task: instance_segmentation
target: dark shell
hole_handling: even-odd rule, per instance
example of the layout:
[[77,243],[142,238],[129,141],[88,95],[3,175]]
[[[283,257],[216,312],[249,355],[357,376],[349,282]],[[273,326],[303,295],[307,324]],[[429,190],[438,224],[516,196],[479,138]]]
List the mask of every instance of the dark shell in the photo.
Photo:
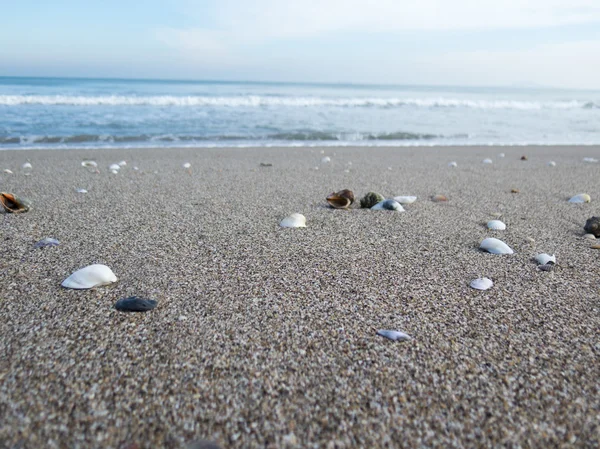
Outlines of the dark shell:
[[355,198],[353,192],[347,189],[345,189],[338,192],[330,194],[326,199],[330,206],[334,208],[347,208],[353,204]]
[[35,243],[34,247],[37,248],[41,248],[57,246],[61,243],[57,240],[52,238],[45,238]]
[[20,198],[13,194],[4,192],[0,192],[0,202],[4,209],[9,213],[17,213],[26,212],[30,210],[31,206],[31,202],[24,198]]
[[157,301],[148,299],[141,298],[134,296],[122,299],[116,302],[115,307],[118,310],[124,312],[143,312],[148,311],[154,309],[157,305]]
[[584,229],[587,233],[591,233],[592,234],[599,239],[600,235],[600,217],[590,217],[586,222]]
[[383,196],[378,193],[374,192],[368,192],[360,201],[361,208],[370,208],[374,206],[376,204],[386,199]]
[[543,265],[539,265],[538,268],[539,270],[544,271],[551,271],[555,268],[554,267],[555,264],[551,262],[548,263]]
[[525,161],[528,160],[527,156],[523,155],[522,157],[521,155],[521,160]]

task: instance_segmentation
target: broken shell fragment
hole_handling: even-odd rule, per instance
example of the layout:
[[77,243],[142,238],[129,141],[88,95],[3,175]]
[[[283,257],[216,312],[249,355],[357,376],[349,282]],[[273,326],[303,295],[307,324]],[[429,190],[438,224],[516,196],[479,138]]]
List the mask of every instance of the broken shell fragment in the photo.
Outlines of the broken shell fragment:
[[21,198],[13,194],[4,192],[0,192],[0,202],[6,212],[11,213],[20,213],[29,211],[31,209],[32,205],[30,201],[24,198]]
[[600,217],[594,217],[596,216],[589,218],[586,222],[584,229],[588,234],[593,234],[596,238],[600,237]]
[[379,330],[378,329],[377,334],[388,339],[395,341],[407,341],[411,340],[411,337],[407,334],[403,332],[395,330]]
[[397,196],[392,199],[394,200],[401,204],[411,204],[416,201],[417,197],[415,196]]
[[405,210],[404,209],[401,204],[396,201],[392,199],[387,199],[383,201],[382,201],[371,207],[371,210],[386,210],[397,211],[401,212]]
[[304,215],[298,213],[294,213],[289,216],[283,219],[280,223],[280,227],[293,228],[306,227],[306,219]]
[[487,222],[487,225],[488,229],[493,230],[505,230],[506,228],[506,224],[499,220],[491,220]]
[[486,290],[492,287],[493,285],[493,281],[488,278],[484,277],[484,278],[473,279],[475,280],[471,281],[470,286],[475,289],[482,290]]
[[485,238],[481,243],[479,248],[483,250],[493,254],[513,254],[514,252],[507,244],[500,240],[495,238]]
[[75,289],[88,289],[113,283],[117,281],[116,276],[108,266],[100,264],[93,264],[76,271],[63,281],[61,285],[66,288]]
[[591,199],[590,195],[582,193],[583,194],[579,194],[572,197],[567,201],[570,203],[580,203],[578,204],[584,203],[588,203],[592,200]]
[[60,243],[59,241],[53,238],[49,238],[47,237],[35,243],[34,248],[41,248],[58,246]]
[[555,264],[556,263],[556,259],[555,255],[551,255],[544,253],[542,253],[535,256],[535,260],[541,265]]
[[155,300],[146,299],[135,296],[125,298],[118,300],[115,304],[115,309],[119,311],[126,312],[145,312],[154,309],[157,305],[157,301]]
[[361,198],[360,202],[361,208],[371,208],[378,203],[385,200],[385,199],[381,194],[374,192],[369,192],[362,198]]
[[345,189],[338,192],[332,193],[326,198],[327,201],[331,207],[339,209],[343,208],[347,208],[354,203],[354,195],[352,191],[347,189]]
[[9,169],[4,169],[3,172],[7,174],[13,174],[13,172]]

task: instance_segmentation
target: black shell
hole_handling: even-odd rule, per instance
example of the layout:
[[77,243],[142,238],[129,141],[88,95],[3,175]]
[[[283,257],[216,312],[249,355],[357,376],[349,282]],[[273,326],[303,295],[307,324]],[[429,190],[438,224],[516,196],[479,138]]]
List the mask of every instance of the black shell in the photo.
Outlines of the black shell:
[[134,296],[122,299],[116,302],[115,307],[117,310],[125,312],[143,312],[148,311],[154,309],[157,305],[157,301],[148,299],[141,298]]
[[587,233],[591,233],[592,234],[596,237],[600,237],[600,217],[590,217],[586,222],[584,229]]

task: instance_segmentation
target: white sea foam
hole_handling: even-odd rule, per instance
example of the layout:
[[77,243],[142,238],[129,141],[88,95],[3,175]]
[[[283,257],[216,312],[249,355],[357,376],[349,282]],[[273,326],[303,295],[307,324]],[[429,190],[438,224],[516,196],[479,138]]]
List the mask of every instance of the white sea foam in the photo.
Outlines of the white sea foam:
[[338,107],[401,107],[406,106],[430,108],[506,109],[527,110],[556,109],[575,109],[590,108],[590,102],[575,100],[538,102],[534,101],[499,100],[471,100],[439,97],[435,98],[390,98],[368,97],[352,97],[346,98],[301,96],[297,97],[278,97],[251,95],[239,96],[173,96],[169,95],[157,96],[127,96],[121,95],[99,96],[37,95],[0,95],[0,105],[8,106],[31,105],[104,106],[172,106],[188,107],[193,106],[220,107],[266,107],[270,106],[303,107],[325,106]]

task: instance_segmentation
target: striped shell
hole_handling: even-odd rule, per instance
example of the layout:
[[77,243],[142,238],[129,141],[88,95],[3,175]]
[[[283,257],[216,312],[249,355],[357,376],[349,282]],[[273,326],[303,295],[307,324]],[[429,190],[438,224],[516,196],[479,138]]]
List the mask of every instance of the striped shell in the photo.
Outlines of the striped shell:
[[542,253],[535,256],[535,260],[541,265],[554,264],[556,264],[556,259],[555,255],[551,255],[544,253]]
[[304,215],[298,213],[294,213],[289,216],[283,219],[280,223],[280,227],[293,228],[306,227],[306,219]]
[[499,220],[492,220],[487,222],[487,228],[491,230],[505,230],[506,228],[506,224]]

